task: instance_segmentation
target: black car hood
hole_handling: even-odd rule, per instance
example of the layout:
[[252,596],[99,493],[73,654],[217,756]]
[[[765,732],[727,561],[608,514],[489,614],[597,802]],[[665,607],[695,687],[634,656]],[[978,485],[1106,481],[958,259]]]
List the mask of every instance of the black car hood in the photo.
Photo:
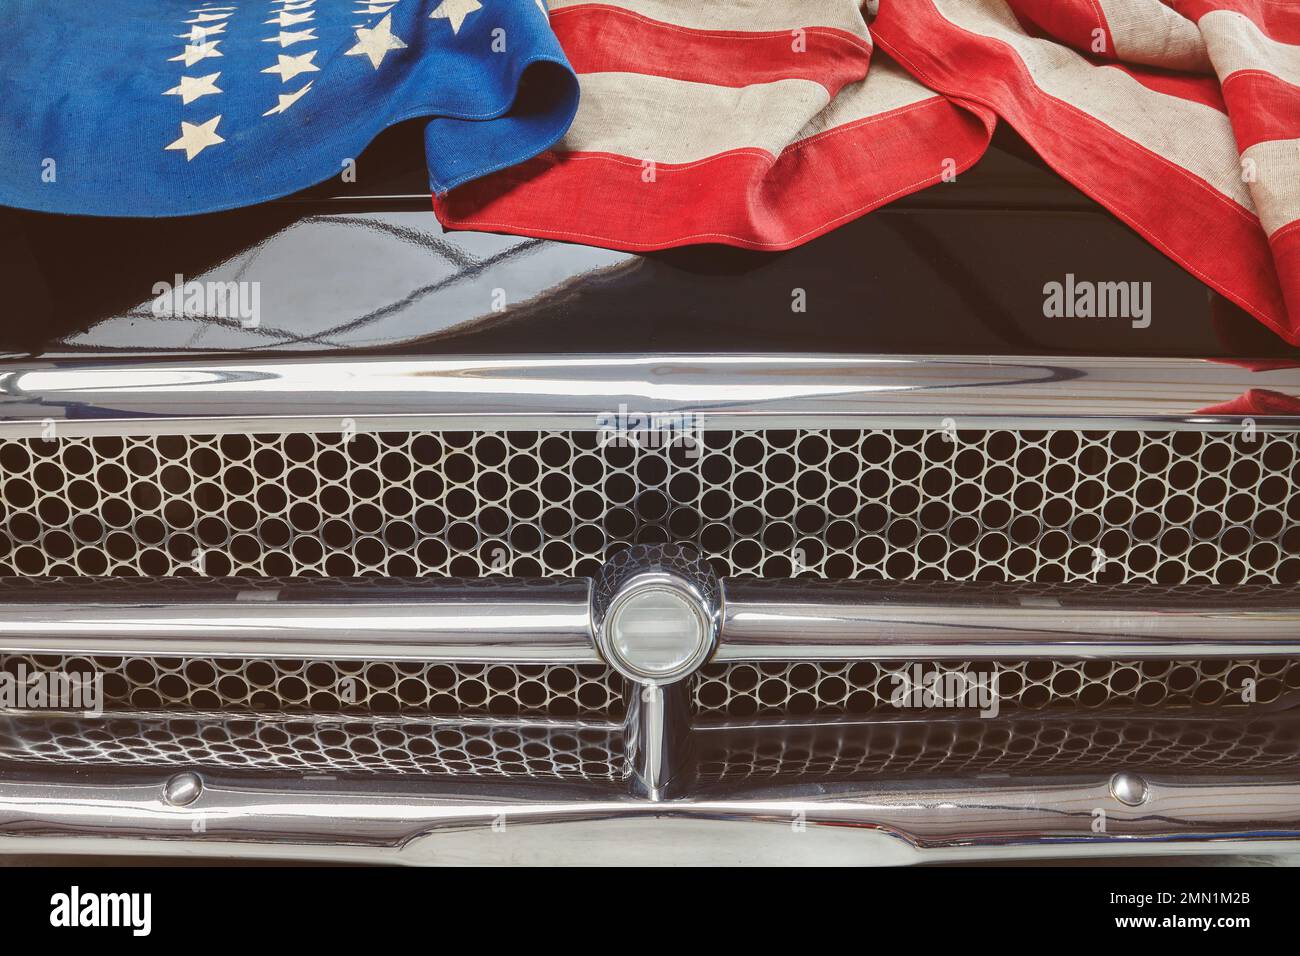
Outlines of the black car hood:
[[[264,352],[505,353],[793,352],[1179,356],[1286,360],[1300,355],[1249,316],[1212,292],[1034,159],[1013,136],[1002,134],[984,160],[957,180],[906,198],[786,253],[759,253],[709,245],[640,254],[517,237],[443,231],[418,172],[402,165],[404,131],[398,131],[366,152],[358,168],[375,171],[369,182],[317,189],[284,201],[227,213],[178,219],[93,219],[0,210],[0,265],[8,292],[0,334],[0,352],[14,355],[122,354],[179,355]],[[1069,276],[1098,281],[1150,281],[1153,321],[1144,329],[1120,318],[1046,318],[1043,285]],[[155,283],[187,279],[258,282],[261,308],[255,328],[217,315],[156,315],[151,308]]]

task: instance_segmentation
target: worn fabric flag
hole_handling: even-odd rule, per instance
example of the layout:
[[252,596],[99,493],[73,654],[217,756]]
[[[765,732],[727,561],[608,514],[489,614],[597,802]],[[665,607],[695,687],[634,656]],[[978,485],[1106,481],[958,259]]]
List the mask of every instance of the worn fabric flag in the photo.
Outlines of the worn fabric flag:
[[53,4],[47,0],[6,0],[0,61],[0,204],[52,212],[123,216],[167,216],[228,209],[279,197],[344,173],[379,131],[403,120],[428,117],[425,136],[431,187],[441,191],[525,160],[550,147],[567,130],[577,106],[577,82],[549,26],[543,0],[102,0]]
[[1273,0],[883,0],[873,30],[877,43],[925,84],[979,110],[992,109],[1009,123],[1058,171],[1192,273],[1293,343],[1300,343],[1300,23],[1300,2]]
[[581,104],[572,128],[556,148],[521,166],[435,197],[435,209],[447,226],[562,239],[635,251],[706,242],[772,250],[796,246],[897,197],[957,175],[984,153],[994,121],[991,111],[955,106],[882,57],[875,58],[861,0],[709,0],[700,3],[675,0],[551,0],[551,23],[580,78]]

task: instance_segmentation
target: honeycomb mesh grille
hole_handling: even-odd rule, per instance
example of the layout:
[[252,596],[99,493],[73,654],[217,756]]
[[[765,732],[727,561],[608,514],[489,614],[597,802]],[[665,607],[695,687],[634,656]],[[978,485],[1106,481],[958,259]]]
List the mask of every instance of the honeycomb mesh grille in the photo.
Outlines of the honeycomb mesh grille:
[[95,656],[84,658],[47,655],[0,655],[0,669],[16,675],[58,672],[103,675],[104,710],[257,711],[296,714],[453,715],[579,717],[621,718],[624,710],[623,678],[607,666],[596,664],[494,664],[277,659],[126,657]]
[[621,780],[628,775],[628,765],[621,731],[603,727],[499,726],[473,723],[455,724],[406,720],[347,719],[334,722],[253,715],[232,719],[227,715],[130,714],[87,720],[68,718],[0,718],[0,765],[7,761],[94,766],[168,766],[339,774],[411,774],[548,777]]
[[[1000,712],[1032,712],[1065,708],[1095,710],[1251,709],[1284,704],[1300,690],[1300,659],[1265,659],[1249,660],[1192,660],[1092,661],[1040,660],[997,662],[926,661],[922,662],[788,662],[708,664],[692,678],[691,700],[694,713],[710,717],[744,718],[753,716],[872,715],[896,716],[919,709],[943,711],[978,701],[968,691],[976,677],[996,689]],[[937,688],[933,698],[906,693],[929,686]],[[947,680],[948,675],[970,675],[971,679]]]
[[461,576],[560,576],[593,574],[606,557],[631,543],[693,542],[720,574],[736,576],[1034,581],[1300,583],[1300,436],[1267,433],[1022,431],[766,430],[704,432],[699,441],[654,448],[604,441],[598,431],[312,433],[10,439],[0,442],[0,575]]
[[817,727],[791,732],[710,733],[699,743],[699,773],[706,779],[733,781],[746,778],[959,775],[987,773],[1068,773],[1138,766],[1150,771],[1223,772],[1293,770],[1300,747],[1300,727],[1294,719],[1267,719],[1248,722],[1179,720],[1148,721],[1113,719],[1059,720],[1025,718],[1013,721],[984,720],[883,722]]

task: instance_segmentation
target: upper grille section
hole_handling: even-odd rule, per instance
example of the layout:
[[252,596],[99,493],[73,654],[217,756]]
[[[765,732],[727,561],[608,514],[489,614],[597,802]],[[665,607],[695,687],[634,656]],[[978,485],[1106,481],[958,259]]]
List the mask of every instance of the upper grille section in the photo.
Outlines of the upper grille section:
[[1296,434],[1116,431],[765,430],[703,432],[699,447],[681,443],[658,449],[604,442],[598,431],[307,433],[22,438],[0,441],[0,575],[223,575],[560,576],[593,574],[608,555],[631,543],[691,542],[726,576],[980,580],[1298,583],[1300,571],[1300,454]]

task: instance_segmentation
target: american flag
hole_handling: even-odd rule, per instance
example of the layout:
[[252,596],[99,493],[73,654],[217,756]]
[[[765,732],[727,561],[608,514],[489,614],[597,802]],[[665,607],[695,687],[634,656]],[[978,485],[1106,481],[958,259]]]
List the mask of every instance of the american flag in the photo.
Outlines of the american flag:
[[770,251],[798,245],[898,197],[955,176],[981,156],[990,138],[992,116],[956,106],[874,52],[863,6],[858,1],[668,0],[551,0],[551,23],[580,80],[581,99],[574,125],[554,149],[533,161],[434,199],[438,215],[449,226],[574,241],[634,251],[708,241]]
[[552,24],[579,75],[583,100],[573,127],[555,149],[512,170],[435,198],[435,209],[447,226],[557,238],[637,251],[707,241],[768,250],[795,246],[899,196],[952,177],[980,157],[999,118],[1013,126],[1054,168],[1196,276],[1294,343],[1300,338],[1300,0],[885,0],[864,4],[849,0],[675,2],[671,0],[552,0]]
[[1293,343],[1300,343],[1300,66],[1300,2],[1266,0],[883,0],[873,31],[877,42],[931,88],[995,112],[1012,125],[1055,169],[1195,275]]
[[[447,188],[529,158],[557,141],[576,111],[577,84],[549,27],[542,0],[102,0],[53,4],[45,0],[5,0],[5,41],[0,47],[0,204],[53,212],[125,216],[157,216],[199,213],[262,202],[337,176],[365,176],[356,165],[363,150],[385,127],[411,118],[427,118],[426,150],[432,188]],[[527,108],[515,108],[526,82]]]

